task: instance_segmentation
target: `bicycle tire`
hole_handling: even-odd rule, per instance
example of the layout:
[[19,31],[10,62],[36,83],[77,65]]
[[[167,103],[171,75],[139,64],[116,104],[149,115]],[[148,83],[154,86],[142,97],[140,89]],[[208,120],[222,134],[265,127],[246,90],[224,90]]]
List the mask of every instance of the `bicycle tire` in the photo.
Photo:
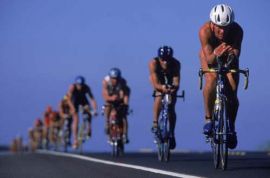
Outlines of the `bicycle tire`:
[[219,135],[217,134],[218,130],[218,112],[220,111],[216,110],[215,109],[213,116],[213,120],[214,124],[213,133],[211,140],[211,145],[213,156],[213,161],[215,169],[218,169],[219,168],[220,158],[220,152],[219,139]]
[[163,138],[164,138],[163,141],[164,141],[163,148],[163,159],[166,163],[167,162],[170,160],[170,141],[171,137],[170,132],[170,125],[169,118],[166,118],[165,121],[166,122],[164,126],[165,129],[163,135],[164,133]]
[[161,163],[163,160],[163,143],[160,143],[160,141],[157,145],[158,153],[157,151],[158,157],[158,159]]
[[84,121],[83,122],[79,130],[78,139],[78,147],[80,154],[83,154],[83,144],[85,137],[85,132],[84,134],[86,125]]
[[66,128],[65,128],[63,136],[63,142],[64,146],[63,144],[64,148],[64,152],[67,152],[68,150],[69,143],[68,145],[69,139],[69,134],[70,134],[68,129]]
[[221,166],[222,170],[225,170],[227,168],[228,156],[228,148],[227,143],[228,137],[227,139],[228,134],[228,130],[227,115],[226,105],[225,100],[222,104],[220,114],[221,118],[220,119],[221,124],[219,129],[221,134],[220,135],[220,158]]
[[166,163],[167,162],[170,160],[170,141],[169,140],[163,144],[163,148],[164,146],[163,151],[163,156],[164,154],[163,159]]
[[114,141],[112,141],[112,155],[113,157],[117,157],[117,143]]
[[124,153],[124,145],[121,139],[117,141],[117,152],[116,156],[119,157],[117,156],[122,156]]
[[117,150],[116,135],[116,127],[115,123],[110,123],[109,128],[110,128],[109,131],[110,143],[112,147],[111,153],[113,157],[116,157],[117,155]]

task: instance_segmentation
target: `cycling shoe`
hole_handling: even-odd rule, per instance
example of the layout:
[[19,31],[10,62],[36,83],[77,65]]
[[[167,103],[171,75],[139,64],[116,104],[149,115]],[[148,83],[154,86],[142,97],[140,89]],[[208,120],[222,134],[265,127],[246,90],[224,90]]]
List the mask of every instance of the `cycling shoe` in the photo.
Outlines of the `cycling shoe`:
[[235,149],[237,146],[238,140],[237,142],[237,137],[236,132],[232,132],[234,133],[228,135],[228,143],[227,144],[228,148],[233,149]]
[[176,145],[176,141],[174,136],[172,137],[170,137],[170,149],[175,149]]
[[213,127],[213,125],[212,121],[210,121],[206,123],[203,128],[203,133],[206,135],[210,135],[212,131]]

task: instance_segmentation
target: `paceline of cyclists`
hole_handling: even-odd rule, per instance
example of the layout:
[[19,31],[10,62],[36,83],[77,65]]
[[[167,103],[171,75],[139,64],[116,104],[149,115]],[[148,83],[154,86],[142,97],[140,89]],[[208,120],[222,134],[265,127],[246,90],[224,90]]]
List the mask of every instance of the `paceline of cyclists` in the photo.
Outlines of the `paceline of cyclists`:
[[[92,118],[98,114],[97,109],[97,103],[91,89],[87,84],[84,76],[76,76],[74,82],[69,87],[66,93],[64,93],[57,109],[47,105],[42,116],[34,121],[33,127],[28,130],[29,138],[29,146],[30,150],[34,150],[38,148],[44,148],[48,149],[53,145],[57,144],[59,135],[67,130],[65,143],[77,150],[79,143],[79,129],[82,118],[86,121],[85,134],[88,139],[92,134],[91,124]],[[230,6],[223,4],[218,4],[211,9],[210,14],[210,20],[203,24],[199,31],[199,37],[201,45],[199,56],[202,69],[206,70],[217,66],[217,58],[221,59],[224,64],[227,63],[228,56],[233,56],[233,60],[230,64],[232,69],[238,69],[239,65],[239,59],[243,35],[243,31],[241,27],[234,19],[234,12]],[[154,94],[160,94],[159,97],[154,97],[153,108],[153,119],[152,132],[155,135],[158,129],[158,120],[161,109],[162,94],[168,93],[172,94],[172,101],[169,107],[170,136],[170,149],[176,148],[175,129],[176,119],[175,108],[176,96],[180,86],[180,79],[181,63],[173,55],[173,49],[169,46],[161,46],[157,52],[157,56],[151,59],[149,63],[150,82],[153,88]],[[124,143],[129,143],[128,130],[128,124],[129,102],[131,90],[128,85],[119,68],[111,68],[102,81],[102,94],[104,101],[103,112],[105,120],[105,132],[108,136],[108,143],[112,138],[110,131],[110,118],[116,115],[121,120],[122,126],[122,138]],[[234,149],[237,145],[237,138],[235,128],[235,124],[239,103],[237,96],[237,91],[239,80],[239,74],[234,74],[231,73],[227,74],[228,88],[226,88],[230,107],[228,107],[228,118],[232,121],[230,126],[233,134],[229,138],[229,148]],[[203,134],[210,135],[213,128],[212,114],[216,93],[215,89],[217,77],[215,73],[207,73],[205,76],[205,85],[203,89],[203,93],[205,114],[205,124],[203,127]],[[113,109],[117,105],[119,109]],[[171,86],[169,89],[167,85]]]

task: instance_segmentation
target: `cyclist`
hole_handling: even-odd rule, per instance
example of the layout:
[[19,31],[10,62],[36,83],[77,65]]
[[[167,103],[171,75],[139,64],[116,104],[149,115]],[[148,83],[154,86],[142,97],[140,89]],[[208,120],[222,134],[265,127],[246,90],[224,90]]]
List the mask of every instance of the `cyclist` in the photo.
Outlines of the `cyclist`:
[[72,117],[75,112],[75,108],[73,106],[69,96],[67,95],[66,94],[60,102],[59,105],[59,113],[61,117],[62,124],[63,126],[65,122],[67,122],[67,126],[66,124],[68,130],[69,136],[68,134],[68,139],[67,144],[70,145],[71,143],[71,129],[72,121]]
[[42,141],[44,132],[43,127],[43,123],[41,119],[39,118],[37,118],[34,123],[34,127],[33,128],[29,128],[28,132],[29,142],[30,142],[29,146],[30,146],[32,151],[34,151],[38,148],[41,148],[42,146]]
[[50,143],[51,143],[55,144],[57,141],[59,134],[60,130],[61,132],[62,123],[60,115],[58,111],[52,111],[49,115],[49,139]]
[[[237,69],[239,66],[239,61],[238,59],[240,55],[242,39],[243,39],[243,31],[240,25],[234,21],[234,13],[231,7],[227,5],[223,4],[218,4],[211,9],[210,16],[210,21],[206,22],[199,30],[199,36],[201,44],[201,49],[199,54],[201,66],[203,70],[206,70],[217,65],[217,61],[215,60],[217,57],[226,63],[229,55],[233,55],[233,59],[231,64],[231,68]],[[229,107],[228,107],[228,116],[231,121],[231,129],[234,133],[230,137],[228,146],[232,149],[237,146],[237,139],[235,129],[235,121],[238,109],[239,104],[237,96],[237,91],[239,79],[239,74],[227,73],[227,79],[229,86],[226,90],[227,94]],[[204,130],[204,134],[208,135],[211,133],[213,125],[211,120],[213,107],[214,106],[215,96],[216,74],[212,73],[206,73],[205,76],[206,83],[203,90],[205,113],[205,120],[206,122],[203,129]]]
[[49,142],[49,133],[51,121],[50,120],[50,116],[53,111],[51,106],[49,104],[46,108],[46,109],[43,115],[44,119],[43,117],[44,121],[44,133],[43,137],[44,145],[47,149],[48,148]]
[[126,144],[127,143],[129,142],[128,135],[128,124],[127,117],[129,105],[130,91],[130,89],[128,85],[127,86],[127,81],[123,78],[121,74],[121,70],[117,68],[114,68],[110,69],[109,74],[103,79],[102,86],[102,94],[105,101],[105,115],[106,119],[105,130],[107,135],[109,135],[109,118],[113,103],[120,103],[121,105],[121,113],[117,113],[122,117],[123,121],[123,140]]
[[[154,97],[153,118],[153,123],[152,132],[157,134],[158,121],[159,113],[160,115],[162,97],[160,94],[167,93],[171,93],[175,96],[179,88],[180,80],[180,72],[181,64],[177,59],[173,57],[173,49],[168,46],[163,46],[158,49],[158,56],[153,59],[149,62],[150,78],[151,83],[154,89],[154,96],[159,95],[160,96]],[[171,137],[170,145],[170,149],[175,149],[176,145],[174,133],[175,128],[176,120],[175,106],[177,98],[176,97],[172,97],[172,102],[169,106],[169,117]],[[166,85],[171,85],[171,88],[167,88]]]
[[88,100],[88,96],[90,98],[90,102],[93,110],[92,114],[97,115],[97,104],[89,86],[85,83],[85,79],[83,76],[79,76],[75,78],[75,83],[70,86],[68,93],[71,99],[73,107],[75,108],[75,112],[73,116],[73,127],[74,141],[73,148],[77,148],[78,146],[78,141],[77,137],[78,133],[78,126],[79,118],[78,114],[80,106],[81,106],[83,110],[82,112],[87,115],[88,125],[88,137],[91,137],[91,121],[92,117],[90,105]]

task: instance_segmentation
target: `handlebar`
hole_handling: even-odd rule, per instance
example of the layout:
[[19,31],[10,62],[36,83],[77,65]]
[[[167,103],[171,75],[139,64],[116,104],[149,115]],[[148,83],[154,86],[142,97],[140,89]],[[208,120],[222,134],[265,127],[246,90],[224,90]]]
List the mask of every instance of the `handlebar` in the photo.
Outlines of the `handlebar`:
[[128,108],[127,111],[127,115],[132,115],[133,113],[133,109],[129,108],[129,105],[126,105],[122,103],[118,104],[117,104],[111,103],[113,104],[106,104],[102,105],[101,114],[103,117],[105,114],[105,108],[107,107],[122,108],[120,107],[124,108],[124,107]]
[[[171,95],[178,98],[183,98],[183,101],[185,101],[185,90],[182,90],[182,91],[181,95]],[[159,94],[154,94],[151,96],[156,97],[163,96],[161,97],[165,96],[165,93],[161,93]],[[171,94],[171,93],[170,92],[170,94]]]
[[[249,80],[249,69],[247,68],[243,70],[244,69],[226,69],[226,68],[221,71],[223,73],[239,73],[243,74],[245,78],[244,89],[246,90],[248,88]],[[219,73],[220,71],[216,68],[211,68],[207,70],[203,70],[201,67],[199,71],[199,75],[200,81],[199,79],[200,84],[199,87],[200,85],[200,90],[202,89],[203,81],[203,79],[202,78],[205,73]]]

